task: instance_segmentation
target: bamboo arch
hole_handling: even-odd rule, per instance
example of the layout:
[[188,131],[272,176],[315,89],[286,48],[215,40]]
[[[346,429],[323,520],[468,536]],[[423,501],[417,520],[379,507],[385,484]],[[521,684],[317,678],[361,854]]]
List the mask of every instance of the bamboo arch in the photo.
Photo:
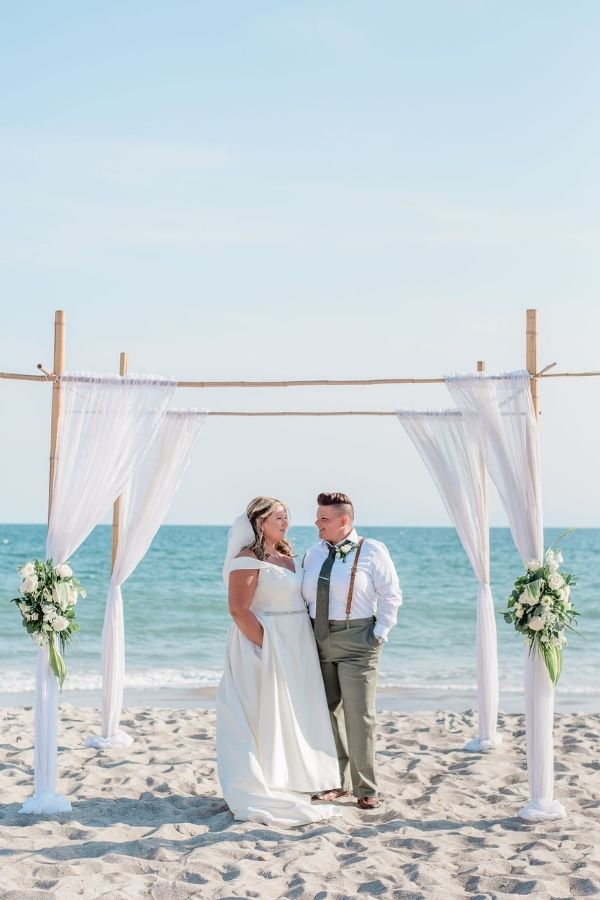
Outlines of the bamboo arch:
[[[64,310],[56,310],[54,321],[54,355],[52,372],[38,362],[37,367],[43,374],[28,374],[0,372],[0,380],[33,381],[52,384],[49,467],[48,514],[49,518],[52,495],[60,403],[60,377],[66,369],[66,316]],[[437,376],[424,378],[411,377],[360,379],[324,379],[257,381],[177,381],[177,387],[202,389],[209,388],[241,388],[248,389],[306,387],[374,386],[411,384],[416,385],[444,384],[444,377]],[[538,349],[537,308],[526,309],[525,347],[526,351],[526,368],[531,377],[530,385],[534,409],[538,420],[540,415],[538,391],[540,380],[548,378],[600,377],[600,371],[568,372],[549,372],[557,363],[552,363],[538,371]],[[208,416],[225,417],[368,417],[395,416],[395,410],[315,410],[311,411],[289,410],[265,411],[213,410],[208,412]],[[119,498],[113,507],[112,556],[113,565],[118,544],[118,514]],[[121,351],[119,373],[123,376],[127,371],[127,354]],[[476,370],[482,373],[485,369],[484,361],[478,360]]]

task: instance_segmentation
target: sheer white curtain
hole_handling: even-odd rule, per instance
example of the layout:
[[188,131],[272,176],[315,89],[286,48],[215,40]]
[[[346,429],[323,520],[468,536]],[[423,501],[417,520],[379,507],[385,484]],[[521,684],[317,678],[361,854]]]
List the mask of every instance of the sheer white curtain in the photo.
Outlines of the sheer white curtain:
[[102,639],[102,724],[101,735],[88,736],[85,742],[89,747],[129,746],[134,738],[119,729],[123,700],[125,664],[124,630],[121,588],[145,555],[170,507],[190,461],[192,451],[200,435],[200,430],[206,419],[206,412],[197,410],[170,410],[161,423],[159,433],[144,461],[136,470],[122,496],[119,506],[119,539],[107,602]]
[[[56,563],[66,562],[111,507],[154,437],[176,387],[176,380],[142,376],[100,376],[72,373],[61,376],[61,398],[52,499],[45,555]],[[34,796],[24,803],[21,812],[34,814],[69,811],[70,802],[56,792],[58,712],[59,691],[56,679],[49,667],[47,650],[39,649],[36,668],[35,745],[34,761],[35,777]]]
[[[538,430],[530,392],[530,375],[524,371],[498,376],[483,375],[458,375],[447,378],[446,383],[469,428],[474,429],[481,427],[486,438],[486,463],[507,515],[515,544],[523,561],[543,557],[542,498]],[[543,661],[538,654],[530,654],[526,648],[524,669],[527,758],[530,800],[519,812],[520,817],[529,821],[541,821],[564,817],[564,807],[553,798],[553,724],[554,690]]]
[[492,749],[502,741],[497,730],[498,696],[498,670],[496,629],[490,583],[487,478],[483,454],[481,433],[477,431],[473,434],[466,429],[460,410],[427,411],[397,410],[397,416],[422,457],[436,485],[469,559],[478,583],[477,602],[477,636],[476,640],[478,715],[478,737],[467,742],[465,749],[472,752]]

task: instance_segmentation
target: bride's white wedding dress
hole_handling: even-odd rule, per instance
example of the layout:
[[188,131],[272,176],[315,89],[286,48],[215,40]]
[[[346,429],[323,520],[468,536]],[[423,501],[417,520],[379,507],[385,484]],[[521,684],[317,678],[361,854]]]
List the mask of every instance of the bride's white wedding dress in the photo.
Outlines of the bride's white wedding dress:
[[310,803],[310,794],[340,786],[339,768],[317,653],[310,622],[301,593],[302,571],[294,572],[247,556],[233,559],[230,570],[259,570],[258,582],[251,609],[264,627],[263,651],[242,634],[234,623],[229,630],[225,666],[217,697],[217,749],[218,771],[224,797],[236,819],[287,827],[318,821],[340,814],[340,807]]

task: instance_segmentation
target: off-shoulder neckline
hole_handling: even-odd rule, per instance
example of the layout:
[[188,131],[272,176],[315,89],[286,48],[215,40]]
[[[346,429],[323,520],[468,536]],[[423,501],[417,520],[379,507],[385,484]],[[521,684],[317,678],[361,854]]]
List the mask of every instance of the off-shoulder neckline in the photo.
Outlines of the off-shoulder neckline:
[[[239,560],[244,560],[250,563],[257,563],[256,568],[259,569],[264,566],[269,566],[290,574],[296,575],[298,572],[297,568],[292,569],[263,560],[260,560],[254,557],[248,556],[237,556],[231,561],[234,563]],[[254,566],[249,566],[250,568],[254,568]]]

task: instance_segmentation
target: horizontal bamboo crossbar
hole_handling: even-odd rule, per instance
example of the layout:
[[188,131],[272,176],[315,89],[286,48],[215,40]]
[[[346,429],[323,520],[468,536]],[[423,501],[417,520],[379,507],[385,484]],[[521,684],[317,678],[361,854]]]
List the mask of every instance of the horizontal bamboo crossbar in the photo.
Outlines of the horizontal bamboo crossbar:
[[595,377],[600,376],[600,371],[589,371],[585,372],[569,372],[549,373],[545,373],[541,375],[535,377],[544,379],[549,378],[574,377]]
[[[266,381],[177,381],[176,386],[182,388],[266,388],[328,386],[332,387],[349,386],[374,386],[412,384],[444,384],[446,380],[442,377],[434,378],[398,378],[333,380],[329,379],[304,380]],[[47,375],[35,375],[18,373],[0,372],[0,380],[10,380],[33,381],[51,383],[55,377],[52,372]],[[551,373],[543,371],[530,377],[536,379],[586,377],[600,377],[600,371],[570,372],[563,372]]]
[[50,380],[44,375],[32,375],[13,373],[0,372],[0,379],[13,380],[40,381],[44,382],[48,382]]
[[263,411],[259,412],[233,411],[208,411],[207,416],[236,417],[329,417],[352,416],[394,416],[397,414],[393,411],[372,411],[358,410],[356,411]]
[[177,381],[177,387],[194,388],[264,388],[287,387],[320,386],[358,386],[381,385],[410,384],[425,384],[444,383],[444,378],[402,378],[398,379],[370,379],[336,380],[325,379],[313,380],[259,381]]

